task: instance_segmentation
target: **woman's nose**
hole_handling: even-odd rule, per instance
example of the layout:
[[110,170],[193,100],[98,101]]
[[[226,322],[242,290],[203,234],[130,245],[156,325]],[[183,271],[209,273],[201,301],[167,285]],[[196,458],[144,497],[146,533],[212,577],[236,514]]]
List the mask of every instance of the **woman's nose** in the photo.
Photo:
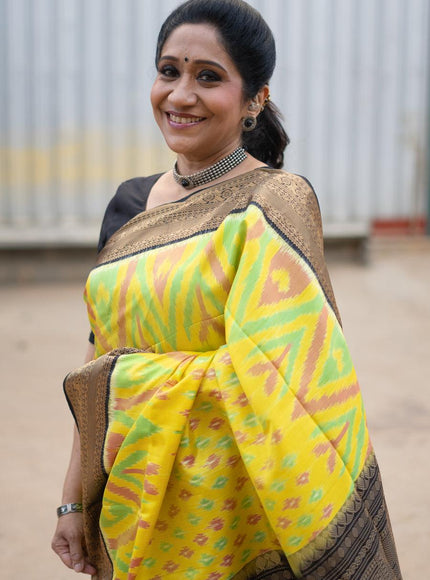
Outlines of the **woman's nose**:
[[172,89],[168,97],[169,102],[176,107],[183,106],[190,106],[194,105],[197,101],[197,96],[194,90],[192,80],[182,77],[173,84]]

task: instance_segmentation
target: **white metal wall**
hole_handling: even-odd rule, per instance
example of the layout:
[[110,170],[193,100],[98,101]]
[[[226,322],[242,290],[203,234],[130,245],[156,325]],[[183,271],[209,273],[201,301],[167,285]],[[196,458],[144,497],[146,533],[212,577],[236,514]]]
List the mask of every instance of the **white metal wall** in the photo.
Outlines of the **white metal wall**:
[[[12,245],[24,240],[46,242],[93,241],[105,206],[122,179],[171,168],[172,157],[167,153],[152,118],[148,96],[154,73],[153,59],[157,32],[165,16],[179,2],[175,0],[0,0],[0,243]],[[307,175],[317,190],[325,220],[337,222],[425,214],[424,179],[427,137],[426,128],[428,70],[429,0],[252,0],[271,26],[277,41],[278,63],[271,89],[272,97],[284,113],[286,126],[292,141],[286,156],[286,170]]]

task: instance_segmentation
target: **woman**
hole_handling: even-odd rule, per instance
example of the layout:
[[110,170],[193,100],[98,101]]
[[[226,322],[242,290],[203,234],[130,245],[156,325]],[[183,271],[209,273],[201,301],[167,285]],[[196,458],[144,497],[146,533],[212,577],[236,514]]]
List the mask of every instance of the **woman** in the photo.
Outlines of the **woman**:
[[269,95],[268,84],[276,61],[273,36],[260,15],[241,0],[190,0],[171,13],[160,31],[156,56],[157,76],[150,94],[154,115],[169,147],[178,155],[174,169],[161,175],[125,181],[108,207],[102,228],[98,264],[88,278],[86,297],[94,341],[88,352],[89,363],[66,377],[65,390],[78,426],[52,546],[67,566],[100,579],[160,579],[165,577],[214,580],[262,578],[351,579],[397,579],[401,578],[376,463],[367,432],[358,385],[341,330],[340,322],[323,258],[320,216],[314,192],[303,178],[280,171],[287,139]]

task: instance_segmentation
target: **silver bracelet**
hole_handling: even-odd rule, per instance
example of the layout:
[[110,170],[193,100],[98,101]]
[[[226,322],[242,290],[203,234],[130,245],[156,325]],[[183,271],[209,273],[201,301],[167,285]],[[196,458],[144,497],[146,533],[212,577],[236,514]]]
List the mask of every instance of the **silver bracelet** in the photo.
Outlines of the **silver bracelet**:
[[76,513],[81,512],[83,511],[83,507],[81,503],[70,503],[62,505],[61,506],[57,508],[57,514],[58,518],[70,513]]

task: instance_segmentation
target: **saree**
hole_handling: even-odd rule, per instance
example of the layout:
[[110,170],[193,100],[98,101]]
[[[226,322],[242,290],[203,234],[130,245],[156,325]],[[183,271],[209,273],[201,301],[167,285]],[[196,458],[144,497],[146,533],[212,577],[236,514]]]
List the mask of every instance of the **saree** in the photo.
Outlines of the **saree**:
[[324,260],[320,212],[313,189],[302,177],[263,167],[199,191],[183,199],[136,215],[109,239],[88,279],[84,295],[95,340],[96,359],[66,376],[64,389],[80,433],[85,537],[89,559],[97,568],[97,580],[160,580],[167,577],[193,580],[302,579],[399,580],[401,576],[376,459],[369,438],[360,390],[346,343]]

